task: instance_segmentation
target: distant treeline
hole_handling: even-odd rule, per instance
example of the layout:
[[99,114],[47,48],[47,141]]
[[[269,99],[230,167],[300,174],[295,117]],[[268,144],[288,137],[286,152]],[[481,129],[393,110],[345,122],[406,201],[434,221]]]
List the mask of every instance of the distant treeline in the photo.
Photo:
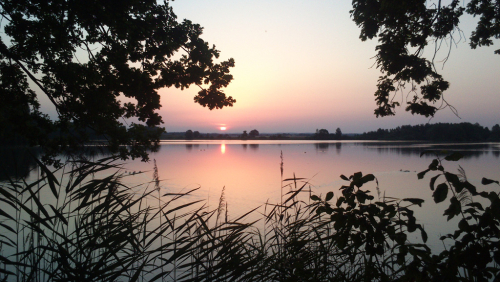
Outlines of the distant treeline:
[[298,140],[311,139],[311,134],[287,134],[283,133],[269,134],[259,135],[258,132],[253,134],[248,134],[245,130],[242,134],[230,133],[221,134],[217,133],[201,133],[197,131],[189,130],[185,132],[167,132],[163,133],[160,138],[163,140],[177,140],[181,139],[190,140],[291,140]]
[[399,126],[393,129],[379,129],[375,131],[366,132],[352,139],[365,140],[413,140],[436,141],[470,142],[487,141],[500,141],[500,127],[497,123],[491,130],[476,123],[474,124],[463,122],[465,123],[439,123],[435,124],[409,125]]
[[[325,129],[316,129],[316,133],[288,133],[260,134],[258,130],[254,129],[249,132],[245,131],[241,134],[233,133],[217,134],[219,133],[201,133],[198,131],[187,130],[186,132],[165,132],[159,137],[163,140],[181,139],[190,140],[281,140],[410,140],[431,141],[454,142],[471,142],[500,141],[500,125],[496,124],[490,129],[482,126],[477,123],[446,123],[411,125],[405,125],[390,129],[379,129],[375,131],[371,131],[360,134],[342,134],[341,128],[337,128],[334,133],[330,133]],[[10,134],[7,128],[0,129],[0,146],[30,146],[24,138]],[[93,130],[87,129],[83,133],[91,138],[91,140],[101,140],[106,139],[101,135],[94,134]],[[52,136],[58,138],[65,137],[57,132]],[[69,130],[73,135],[82,134],[82,131],[77,132]]]
[[260,134],[256,129],[252,130],[249,134],[245,131],[241,134],[230,133],[232,134],[202,133],[195,131],[189,130],[185,132],[178,132],[164,133],[161,138],[164,139],[175,139],[198,140],[202,139],[247,140],[348,140],[409,140],[430,141],[453,142],[473,142],[500,141],[500,126],[497,124],[490,129],[481,125],[464,122],[465,123],[446,123],[411,125],[405,125],[390,129],[380,129],[359,134],[342,134],[341,128],[337,128],[334,133],[330,133],[325,129],[316,129],[315,133],[290,134],[286,133],[272,134]]

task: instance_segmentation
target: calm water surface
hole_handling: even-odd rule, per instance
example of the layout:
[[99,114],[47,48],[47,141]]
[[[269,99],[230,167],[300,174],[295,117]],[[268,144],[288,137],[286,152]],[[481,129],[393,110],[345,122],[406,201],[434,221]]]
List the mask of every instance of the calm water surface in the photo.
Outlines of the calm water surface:
[[[471,183],[479,185],[482,176],[494,179],[500,178],[500,143],[474,144],[435,144],[403,142],[343,142],[267,141],[230,141],[194,142],[174,141],[163,143],[159,151],[149,157],[156,160],[164,189],[180,190],[201,186],[200,193],[217,200],[223,187],[229,204],[235,207],[252,207],[263,203],[267,200],[274,202],[279,201],[281,181],[280,165],[282,153],[284,166],[284,178],[298,177],[306,178],[318,194],[324,194],[329,191],[336,191],[344,182],[338,177],[342,174],[349,176],[359,171],[365,174],[372,173],[378,178],[381,190],[387,194],[396,197],[423,197],[429,194],[428,178],[417,181],[416,173],[425,170],[434,157],[432,155],[420,157],[421,151],[434,149],[460,151],[466,157],[458,162],[447,162],[446,169],[454,173],[459,165],[464,168]],[[151,171],[152,163],[131,162],[126,165],[130,171]],[[146,173],[141,176],[148,180],[153,173]]]
[[[210,207],[216,207],[224,186],[229,216],[234,218],[266,202],[276,203],[280,201],[281,190],[280,157],[282,153],[284,166],[284,178],[300,177],[306,179],[312,188],[314,194],[325,194],[330,191],[339,194],[339,188],[347,182],[340,179],[341,174],[349,176],[356,172],[373,173],[379,182],[380,196],[400,198],[415,197],[426,200],[422,208],[415,207],[417,217],[431,236],[429,243],[437,248],[442,244],[437,238],[454,230],[457,221],[448,222],[441,216],[448,205],[448,200],[439,204],[434,204],[429,184],[431,173],[421,180],[417,180],[417,173],[426,169],[434,157],[433,155],[420,156],[421,152],[427,150],[445,150],[461,152],[465,157],[458,162],[445,162],[445,169],[456,173],[459,165],[463,168],[469,181],[480,190],[492,189],[480,184],[482,177],[500,180],[500,143],[450,144],[438,144],[407,142],[357,142],[350,141],[334,142],[286,141],[171,141],[163,142],[160,151],[150,156],[157,161],[163,191],[185,191],[190,188],[201,187],[195,197],[208,199]],[[152,163],[131,162],[126,166],[132,171],[151,171]],[[372,183],[366,187],[377,197],[376,184]],[[142,180],[147,181],[152,176],[152,172],[141,174]]]
[[[210,208],[216,208],[223,189],[228,206],[228,214],[230,218],[236,218],[250,210],[267,202],[277,204],[280,200],[282,180],[280,171],[281,153],[283,157],[284,174],[282,178],[305,178],[315,195],[324,195],[331,190],[338,196],[340,187],[347,182],[340,179],[341,174],[349,176],[360,170],[364,174],[374,173],[379,183],[380,196],[403,198],[415,197],[426,200],[422,208],[415,207],[417,219],[423,224],[429,234],[429,244],[440,249],[439,235],[443,235],[455,230],[457,221],[448,222],[441,216],[448,205],[448,200],[437,205],[433,202],[429,184],[431,173],[422,180],[417,180],[417,173],[427,168],[434,156],[430,155],[419,156],[423,150],[445,150],[461,152],[465,157],[458,162],[445,162],[445,169],[456,173],[459,165],[465,170],[468,180],[480,190],[494,189],[492,185],[485,187],[480,184],[482,177],[500,180],[500,143],[450,144],[438,144],[407,142],[367,142],[351,141],[333,142],[289,141],[173,141],[163,142],[159,151],[150,155],[151,162],[130,161],[126,163],[127,181],[138,184],[151,181],[153,174],[153,165],[152,160],[156,160],[162,185],[162,192],[171,193],[186,191],[194,188],[201,187],[189,200],[207,199]],[[374,182],[366,187],[378,198],[376,186]],[[288,188],[282,190],[287,193]],[[419,236],[415,235],[417,241]]]

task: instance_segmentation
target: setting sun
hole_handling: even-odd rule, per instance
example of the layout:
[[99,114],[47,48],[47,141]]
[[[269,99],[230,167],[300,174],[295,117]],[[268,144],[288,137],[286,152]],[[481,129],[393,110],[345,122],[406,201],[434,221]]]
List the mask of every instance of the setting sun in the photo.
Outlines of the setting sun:
[[226,127],[225,126],[221,126],[220,129],[221,131],[225,131],[226,129]]

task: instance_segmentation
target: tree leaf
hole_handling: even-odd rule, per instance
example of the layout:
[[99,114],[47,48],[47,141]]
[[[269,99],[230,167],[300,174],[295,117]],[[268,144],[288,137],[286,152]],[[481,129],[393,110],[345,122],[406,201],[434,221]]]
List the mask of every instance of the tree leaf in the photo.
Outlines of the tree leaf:
[[344,175],[340,175],[341,179],[346,180],[344,181],[349,181],[349,179]]
[[453,153],[445,157],[445,160],[450,161],[457,161],[461,159],[462,157],[463,159],[463,155],[457,152],[453,152]]
[[334,194],[333,192],[328,192],[326,196],[325,201],[329,201],[333,198]]
[[460,180],[458,176],[458,175],[452,173],[446,172],[445,171],[445,176],[446,180],[452,184],[455,188],[456,192],[459,193],[463,190],[464,186],[462,182]]
[[317,214],[319,215],[325,212],[326,210],[327,209],[323,206],[319,206],[316,211]]
[[423,199],[415,198],[406,198],[404,199],[403,200],[403,201],[407,201],[417,205],[420,207],[423,205],[421,204],[425,201]]
[[475,186],[470,183],[467,181],[466,181],[462,183],[463,187],[469,191],[472,195],[476,195],[478,194]]
[[454,217],[460,214],[461,210],[461,206],[459,201],[458,201],[456,197],[452,197],[450,200],[450,206],[445,211],[443,215],[448,215],[447,219],[448,221]]
[[420,226],[421,234],[423,242],[426,243],[428,239],[428,236],[426,232],[423,227]]
[[435,151],[431,150],[425,150],[420,153],[420,157],[421,157],[427,154],[435,154]]
[[357,180],[361,179],[362,175],[362,172],[358,172],[354,173],[354,174],[352,178],[353,178],[353,181],[357,181]]
[[341,198],[338,198],[336,205],[338,207],[340,207],[342,204],[343,203],[345,202],[345,198],[343,197],[339,197]]
[[499,181],[495,180],[488,179],[483,177],[481,183],[481,184],[486,185],[487,185],[494,183],[498,183],[496,184],[500,185]]
[[426,173],[430,171],[430,169],[427,169],[417,174],[418,179],[423,179]]
[[448,186],[444,183],[440,183],[442,184],[439,184],[433,194],[433,196],[435,203],[439,203],[443,201],[447,198],[448,190]]
[[373,174],[369,174],[364,176],[359,180],[364,184],[368,182],[372,181],[376,178],[375,177]]
[[469,225],[465,218],[463,219],[459,222],[458,226],[461,231],[465,231],[466,233],[467,229],[468,231]]
[[441,174],[439,174],[431,178],[430,183],[430,188],[433,192],[435,188],[434,187],[435,182],[440,175],[441,177]]
[[429,170],[433,170],[434,171],[438,169],[439,162],[438,159],[434,159],[431,163],[428,168]]
[[321,199],[317,196],[316,195],[312,195],[310,198],[312,199],[310,200],[317,201],[321,201]]

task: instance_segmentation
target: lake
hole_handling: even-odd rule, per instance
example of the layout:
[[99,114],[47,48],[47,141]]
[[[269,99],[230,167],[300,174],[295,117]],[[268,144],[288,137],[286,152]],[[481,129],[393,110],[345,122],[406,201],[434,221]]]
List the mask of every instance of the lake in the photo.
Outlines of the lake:
[[[269,203],[279,203],[281,194],[290,191],[288,186],[282,190],[281,163],[281,155],[283,162],[283,179],[295,177],[305,179],[312,190],[312,194],[323,195],[332,190],[337,196],[340,187],[348,182],[339,179],[342,174],[348,177],[359,170],[365,174],[373,173],[379,182],[379,192],[374,181],[368,184],[367,189],[371,190],[376,200],[383,197],[408,198],[421,198],[425,200],[422,208],[415,207],[417,220],[422,223],[429,234],[429,245],[438,249],[443,246],[438,237],[455,230],[457,222],[453,220],[448,222],[441,215],[448,206],[449,200],[439,204],[434,204],[429,184],[432,172],[421,180],[417,180],[417,173],[426,169],[434,157],[433,155],[420,156],[421,152],[427,150],[445,150],[461,152],[465,157],[458,162],[445,162],[445,169],[455,174],[460,165],[465,171],[468,181],[477,187],[479,191],[493,189],[492,185],[485,187],[480,184],[482,177],[498,180],[500,176],[500,143],[478,143],[440,144],[415,142],[343,141],[238,141],[231,140],[203,141],[163,141],[158,152],[151,154],[149,164],[138,161],[127,161],[123,172],[131,177],[126,178],[132,185],[151,181],[153,176],[153,160],[156,160],[162,192],[170,193],[184,192],[194,188],[200,188],[189,200],[198,199],[207,200],[209,208],[216,208],[223,189],[225,199],[228,204],[228,214],[230,218],[236,218],[256,207]],[[414,239],[419,240],[418,233]],[[307,202],[308,196],[303,197]],[[258,213],[253,216],[260,217]]]
[[[283,156],[284,178],[306,178],[314,194],[323,195],[330,191],[339,194],[339,188],[347,182],[340,179],[341,174],[349,176],[356,172],[371,173],[375,175],[379,183],[380,197],[411,198],[421,198],[425,200],[422,208],[415,207],[416,215],[429,234],[437,234],[429,237],[429,244],[434,248],[440,248],[442,244],[438,237],[456,229],[456,221],[446,222],[445,218],[440,216],[448,206],[449,200],[439,204],[433,203],[432,192],[429,187],[430,173],[422,180],[417,180],[417,173],[426,169],[435,157],[431,154],[420,157],[421,152],[427,150],[442,150],[457,151],[463,154],[464,158],[458,162],[445,162],[445,169],[456,174],[458,167],[464,168],[468,180],[480,190],[491,189],[480,184],[482,177],[493,179],[500,179],[500,143],[441,144],[414,142],[370,142],[348,141],[335,142],[319,141],[219,141],[175,141],[163,142],[159,151],[149,157],[156,160],[163,189],[167,191],[185,191],[191,188],[201,187],[196,196],[208,200],[210,207],[216,207],[223,188],[228,206],[229,217],[235,218],[256,207],[266,203],[279,203],[281,195],[281,175],[280,171],[281,155]],[[140,176],[142,181],[149,181],[152,175],[152,163],[131,162],[126,166],[132,171],[151,171]],[[368,188],[377,199],[376,183],[369,183]]]

